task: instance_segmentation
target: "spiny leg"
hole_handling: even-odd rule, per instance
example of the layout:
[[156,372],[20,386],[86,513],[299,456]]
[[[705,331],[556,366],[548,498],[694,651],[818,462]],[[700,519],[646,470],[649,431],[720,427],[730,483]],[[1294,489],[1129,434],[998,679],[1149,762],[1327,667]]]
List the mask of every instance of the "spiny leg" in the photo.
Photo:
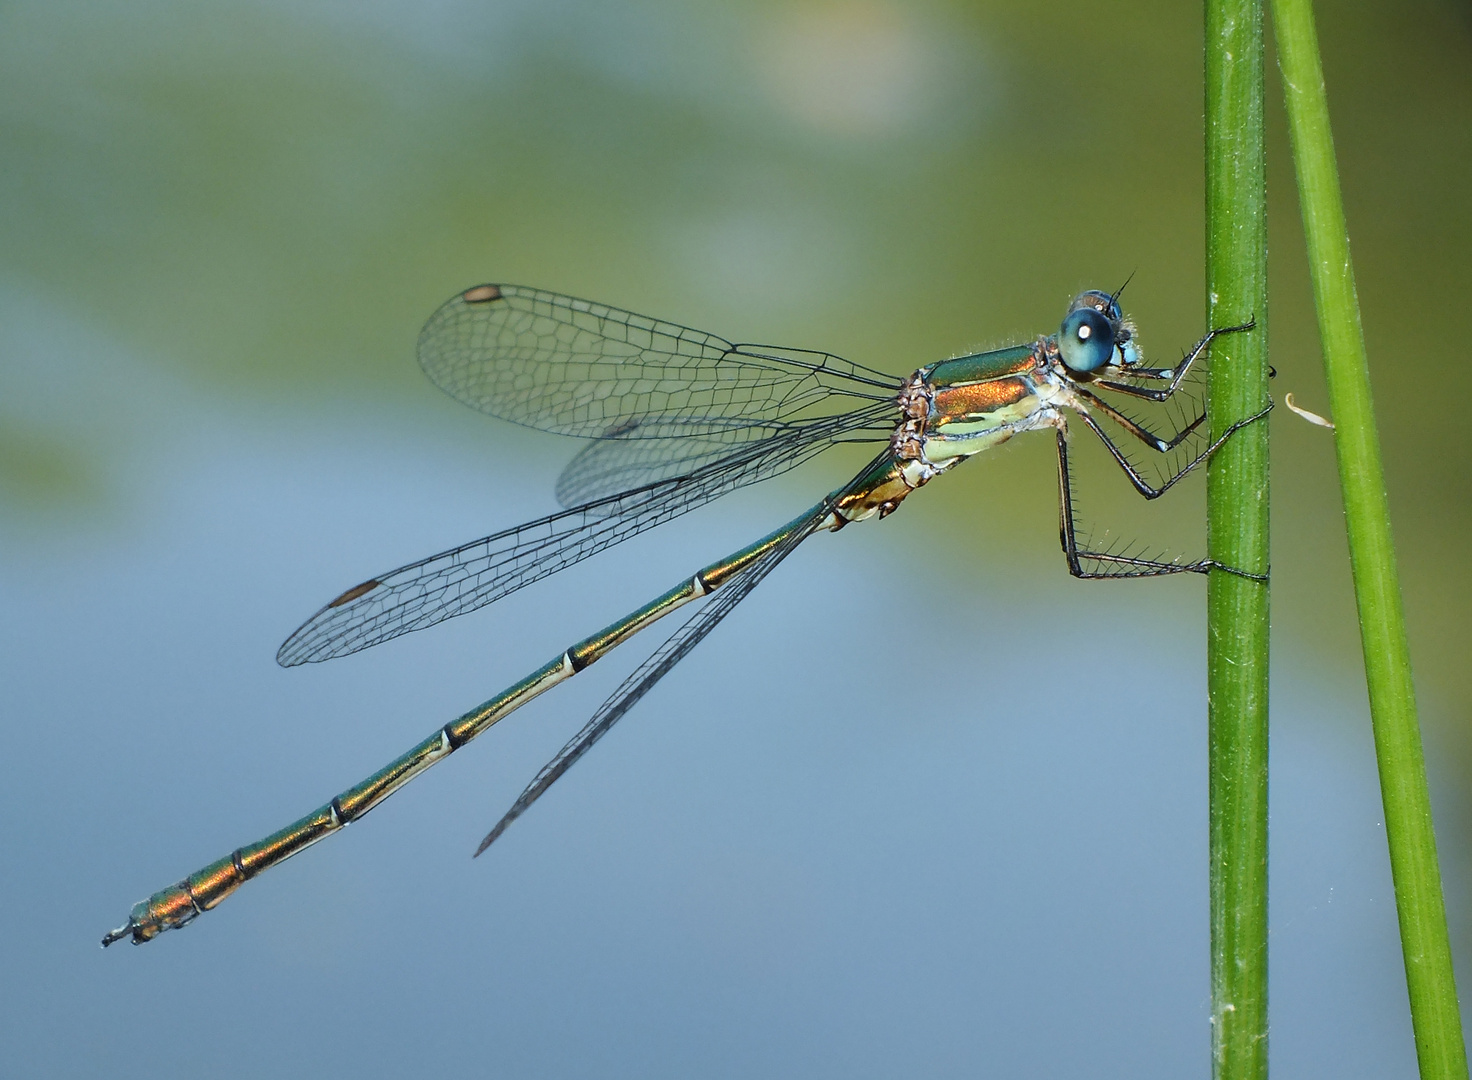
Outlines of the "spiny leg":
[[[1238,430],[1266,416],[1275,403],[1269,401],[1268,405],[1257,413],[1233,423],[1213,442],[1178,470],[1166,478],[1159,487],[1152,486],[1138,471],[1108,435],[1093,418],[1086,413],[1078,413],[1079,417],[1099,438],[1119,466],[1127,475],[1138,492],[1148,500],[1158,498],[1198,466],[1208,459]],[[1124,418],[1114,416],[1118,421]]]
[[1206,417],[1203,412],[1168,439],[1156,434],[1117,410],[1100,398],[1081,387],[1075,387],[1074,393],[1114,421],[1123,429],[1152,449],[1162,453],[1169,452],[1191,435],[1205,421]]
[[1176,392],[1195,361],[1206,352],[1215,338],[1224,334],[1248,331],[1255,328],[1255,318],[1243,324],[1211,330],[1199,340],[1174,369],[1141,369],[1133,373],[1136,377],[1157,379],[1170,378],[1169,386],[1159,390],[1111,380],[1097,379],[1094,384],[1108,389],[1162,403]]
[[[1213,330],[1196,343],[1176,368],[1158,369],[1139,368],[1127,372],[1131,378],[1142,379],[1169,380],[1171,385],[1159,391],[1133,384],[1100,379],[1092,383],[1095,387],[1162,404],[1176,392],[1194,363],[1206,350],[1217,335],[1244,331],[1255,327],[1255,321],[1240,325]],[[1111,418],[1130,434],[1157,452],[1165,453],[1173,449],[1195,433],[1206,420],[1204,409],[1168,438],[1156,434],[1140,423],[1125,415],[1097,395],[1078,387],[1078,392],[1095,408]]]
[[[1072,480],[1069,465],[1066,431],[1061,427],[1056,430],[1056,437],[1060,498],[1060,541],[1071,576],[1085,580],[1115,577],[1158,576],[1190,571],[1205,572],[1211,567],[1199,567],[1195,564],[1182,564],[1082,549],[1078,545],[1076,516],[1073,503]],[[1083,565],[1084,559],[1108,565],[1108,569],[1088,570]]]
[[[1188,563],[1172,562],[1109,552],[1098,552],[1079,548],[1066,434],[1061,427],[1056,430],[1056,439],[1060,495],[1060,540],[1071,575],[1084,580],[1126,577],[1161,576],[1185,572],[1205,573],[1217,569],[1255,581],[1267,581],[1267,575],[1248,572],[1210,559],[1203,559]],[[1156,493],[1158,495],[1211,453],[1236,429],[1265,415],[1267,408],[1255,416],[1235,424],[1215,443]],[[1140,489],[1142,484],[1106,437],[1091,424]],[[1085,569],[1084,560],[1103,565],[1099,570]]]

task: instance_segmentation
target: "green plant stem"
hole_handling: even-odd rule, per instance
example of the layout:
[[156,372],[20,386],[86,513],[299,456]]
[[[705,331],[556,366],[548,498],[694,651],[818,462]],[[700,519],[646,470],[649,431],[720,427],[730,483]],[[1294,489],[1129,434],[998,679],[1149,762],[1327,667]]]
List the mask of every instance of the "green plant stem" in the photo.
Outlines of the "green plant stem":
[[1422,1078],[1465,1080],[1468,1076],[1390,523],[1365,350],[1324,85],[1310,0],[1275,0],[1273,13],[1332,414],[1354,585],[1359,612],[1365,668],[1415,1040]]
[[[1261,1080],[1267,1073],[1267,884],[1269,592],[1266,583],[1215,570],[1208,581],[1209,823],[1213,1075],[1220,1080]],[[1267,399],[1267,295],[1262,0],[1206,0],[1207,319],[1214,328],[1257,321],[1253,332],[1228,335],[1214,344],[1210,371],[1208,416],[1213,434],[1262,408]],[[1265,575],[1269,565],[1268,426],[1258,422],[1238,432],[1212,459],[1208,472],[1208,554],[1218,563]]]

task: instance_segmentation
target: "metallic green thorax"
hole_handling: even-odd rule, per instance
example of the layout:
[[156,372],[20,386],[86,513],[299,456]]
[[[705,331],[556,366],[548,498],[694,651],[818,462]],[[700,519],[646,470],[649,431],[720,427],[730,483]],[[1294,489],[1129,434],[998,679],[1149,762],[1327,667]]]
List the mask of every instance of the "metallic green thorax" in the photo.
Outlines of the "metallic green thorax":
[[890,441],[896,457],[907,464],[906,474],[915,488],[964,459],[997,445],[1022,432],[1048,426],[1063,426],[1061,406],[1074,404],[1066,382],[1057,376],[1048,338],[1031,345],[1022,345],[955,358],[919,370],[906,381],[897,400],[904,418]]
[[959,357],[939,362],[924,370],[932,387],[938,390],[981,383],[1011,375],[1028,372],[1037,366],[1037,351],[1035,345],[1018,345]]

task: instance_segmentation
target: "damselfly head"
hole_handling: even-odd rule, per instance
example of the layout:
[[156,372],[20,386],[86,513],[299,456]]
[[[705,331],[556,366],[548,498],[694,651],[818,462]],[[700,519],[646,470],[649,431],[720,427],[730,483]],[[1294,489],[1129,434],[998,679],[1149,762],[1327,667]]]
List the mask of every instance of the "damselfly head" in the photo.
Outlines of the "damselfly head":
[[1065,365],[1074,372],[1083,373],[1093,372],[1107,366],[1128,367],[1137,364],[1140,360],[1133,323],[1124,317],[1115,296],[1098,290],[1087,290],[1074,298],[1057,336],[1059,353]]

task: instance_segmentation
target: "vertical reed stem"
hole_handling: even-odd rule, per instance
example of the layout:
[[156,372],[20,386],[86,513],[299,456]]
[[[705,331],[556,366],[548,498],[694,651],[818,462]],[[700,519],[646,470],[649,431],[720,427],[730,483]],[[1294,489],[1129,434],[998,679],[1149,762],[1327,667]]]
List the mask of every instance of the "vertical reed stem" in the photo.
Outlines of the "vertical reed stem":
[[1368,690],[1415,1041],[1422,1080],[1466,1080],[1468,1074],[1392,538],[1362,330],[1325,91],[1310,0],[1274,0],[1273,14],[1332,414]]
[[[1262,1080],[1267,1074],[1267,883],[1269,591],[1266,584],[1217,570],[1208,581],[1209,823],[1213,1075],[1220,1080]],[[1235,421],[1260,410],[1267,400],[1267,327],[1263,13],[1261,0],[1206,0],[1207,313],[1210,327],[1222,327],[1257,320],[1254,332],[1230,335],[1214,344],[1210,370],[1208,415],[1213,437]],[[1269,558],[1268,424],[1260,421],[1240,431],[1213,457],[1208,472],[1208,554],[1215,561],[1255,573],[1267,573]]]

